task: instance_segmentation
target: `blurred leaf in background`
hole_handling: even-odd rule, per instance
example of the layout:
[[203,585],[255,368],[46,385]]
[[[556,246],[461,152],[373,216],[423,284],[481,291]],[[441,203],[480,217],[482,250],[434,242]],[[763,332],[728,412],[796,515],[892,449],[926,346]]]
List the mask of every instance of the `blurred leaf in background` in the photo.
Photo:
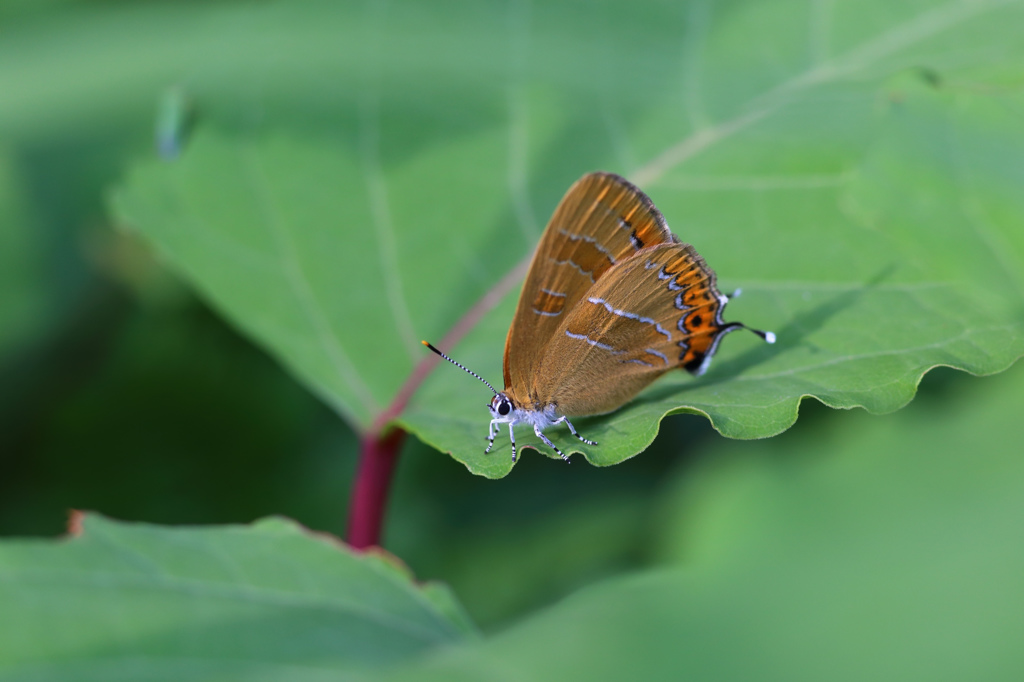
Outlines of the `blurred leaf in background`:
[[282,519],[264,519],[251,527],[185,528],[174,529],[116,522],[95,516],[82,519],[81,536],[59,543],[23,539],[0,545],[0,604],[4,604],[3,637],[0,643],[0,674],[6,679],[282,679],[321,680],[398,662],[426,649],[475,638],[476,632],[448,590],[437,584],[415,585],[401,563],[383,553],[358,555],[332,538],[315,536]]

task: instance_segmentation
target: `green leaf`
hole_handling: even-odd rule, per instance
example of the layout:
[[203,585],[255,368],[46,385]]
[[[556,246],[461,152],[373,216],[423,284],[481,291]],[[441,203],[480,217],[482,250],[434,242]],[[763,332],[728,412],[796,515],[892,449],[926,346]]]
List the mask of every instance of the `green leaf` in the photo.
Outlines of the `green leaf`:
[[895,416],[877,417],[862,413],[835,416],[822,413],[775,440],[728,443],[694,467],[685,467],[665,495],[663,552],[673,565],[595,584],[484,641],[430,654],[374,679],[401,680],[613,679],[906,680],[1020,679],[1024,671],[1018,636],[1024,626],[1024,459],[1019,456],[1024,427],[1018,415],[1024,387],[1024,365],[998,378],[947,382]]
[[358,555],[331,538],[313,535],[291,522],[268,518],[247,527],[169,528],[116,522],[89,515],[82,536],[60,541],[5,541],[0,547],[0,675],[5,679],[185,680],[198,679],[330,679],[398,661],[425,650],[474,637],[474,631],[450,593],[438,585],[416,586],[407,571],[388,555]]
[[[139,162],[115,196],[117,214],[155,244],[166,260],[360,430],[394,416],[405,379],[425,356],[418,339],[439,340],[485,294],[500,301],[451,352],[459,360],[494,381],[501,376],[502,345],[517,295],[501,278],[526,259],[558,197],[581,173],[599,167],[624,173],[647,190],[682,240],[692,242],[717,272],[723,290],[744,289],[725,317],[777,332],[779,343],[769,347],[750,335],[730,335],[705,377],[672,373],[614,415],[573,421],[599,447],[582,446],[558,427],[549,434],[557,445],[602,466],[617,463],[649,446],[664,415],[683,411],[707,415],[719,432],[734,438],[766,437],[789,428],[805,395],[837,407],[887,412],[907,404],[924,372],[941,364],[980,374],[1002,371],[1024,352],[1024,201],[1019,191],[1024,140],[1019,124],[1024,48],[1015,30],[1024,16],[1020,2],[890,3],[738,3],[725,8],[640,6],[550,4],[499,16],[443,4],[426,15],[414,4],[399,4],[350,22],[323,10],[318,26],[334,26],[331,42],[364,47],[335,56],[309,27],[292,29],[313,59],[303,77],[341,73],[336,100],[320,102],[339,122],[332,133],[303,124],[196,136],[178,163]],[[489,478],[504,476],[513,465],[505,436],[484,456],[487,390],[451,366],[431,373],[396,422]],[[288,91],[285,68],[259,79],[270,93]],[[539,442],[524,428],[519,445]]]

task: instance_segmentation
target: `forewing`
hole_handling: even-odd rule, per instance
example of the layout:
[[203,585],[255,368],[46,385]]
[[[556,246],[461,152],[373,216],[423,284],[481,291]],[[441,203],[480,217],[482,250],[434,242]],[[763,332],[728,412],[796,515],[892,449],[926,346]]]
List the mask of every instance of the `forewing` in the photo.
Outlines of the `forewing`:
[[714,273],[690,245],[675,243],[650,247],[619,263],[586,292],[586,296],[567,313],[545,347],[529,391],[529,396],[550,396],[561,413],[569,415],[600,414],[615,410],[666,371],[679,367],[698,374],[704,371],[722,336],[740,325],[723,323],[721,317],[726,298],[717,291]]
[[592,173],[583,177],[570,188],[556,209],[541,239],[533,258],[506,341],[504,360],[504,387],[521,389],[527,386],[538,366],[542,349],[562,323],[565,317],[613,267],[646,247],[676,241],[661,214],[645,194],[623,178],[609,173]]

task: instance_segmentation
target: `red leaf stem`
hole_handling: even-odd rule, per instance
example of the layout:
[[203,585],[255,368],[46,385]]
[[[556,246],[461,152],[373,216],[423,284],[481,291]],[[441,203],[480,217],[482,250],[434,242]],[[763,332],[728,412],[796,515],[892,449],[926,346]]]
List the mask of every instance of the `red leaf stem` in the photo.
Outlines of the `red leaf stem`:
[[403,429],[395,428],[382,437],[370,433],[362,439],[358,469],[350,502],[350,513],[347,534],[347,543],[356,549],[363,549],[380,544],[381,532],[392,475],[406,433]]
[[[359,463],[350,503],[349,521],[346,535],[348,544],[357,549],[380,545],[381,532],[390,485],[397,458],[406,434],[405,430],[391,425],[400,415],[417,389],[440,359],[432,353],[424,352],[423,356],[398,392],[390,405],[376,417],[369,431],[362,437]],[[480,299],[437,344],[443,349],[448,350],[470,331],[485,314],[499,303],[505,295],[523,279],[531,259],[527,257],[484,294]]]

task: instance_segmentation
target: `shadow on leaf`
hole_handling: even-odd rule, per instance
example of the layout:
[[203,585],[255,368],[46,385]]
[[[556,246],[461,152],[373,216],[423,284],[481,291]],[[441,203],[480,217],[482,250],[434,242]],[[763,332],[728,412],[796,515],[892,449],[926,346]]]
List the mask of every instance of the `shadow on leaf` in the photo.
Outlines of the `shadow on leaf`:
[[787,350],[801,345],[808,336],[824,327],[829,320],[839,313],[849,308],[866,293],[886,280],[898,268],[894,263],[882,269],[861,288],[843,292],[798,315],[777,332],[776,344],[765,344],[754,347],[740,355],[712,366],[715,370],[711,375],[698,378],[692,383],[682,386],[676,385],[666,386],[649,392],[640,397],[637,401],[651,403],[669,399],[674,395],[694,389],[720,384],[734,379],[749,369],[763,363]]

